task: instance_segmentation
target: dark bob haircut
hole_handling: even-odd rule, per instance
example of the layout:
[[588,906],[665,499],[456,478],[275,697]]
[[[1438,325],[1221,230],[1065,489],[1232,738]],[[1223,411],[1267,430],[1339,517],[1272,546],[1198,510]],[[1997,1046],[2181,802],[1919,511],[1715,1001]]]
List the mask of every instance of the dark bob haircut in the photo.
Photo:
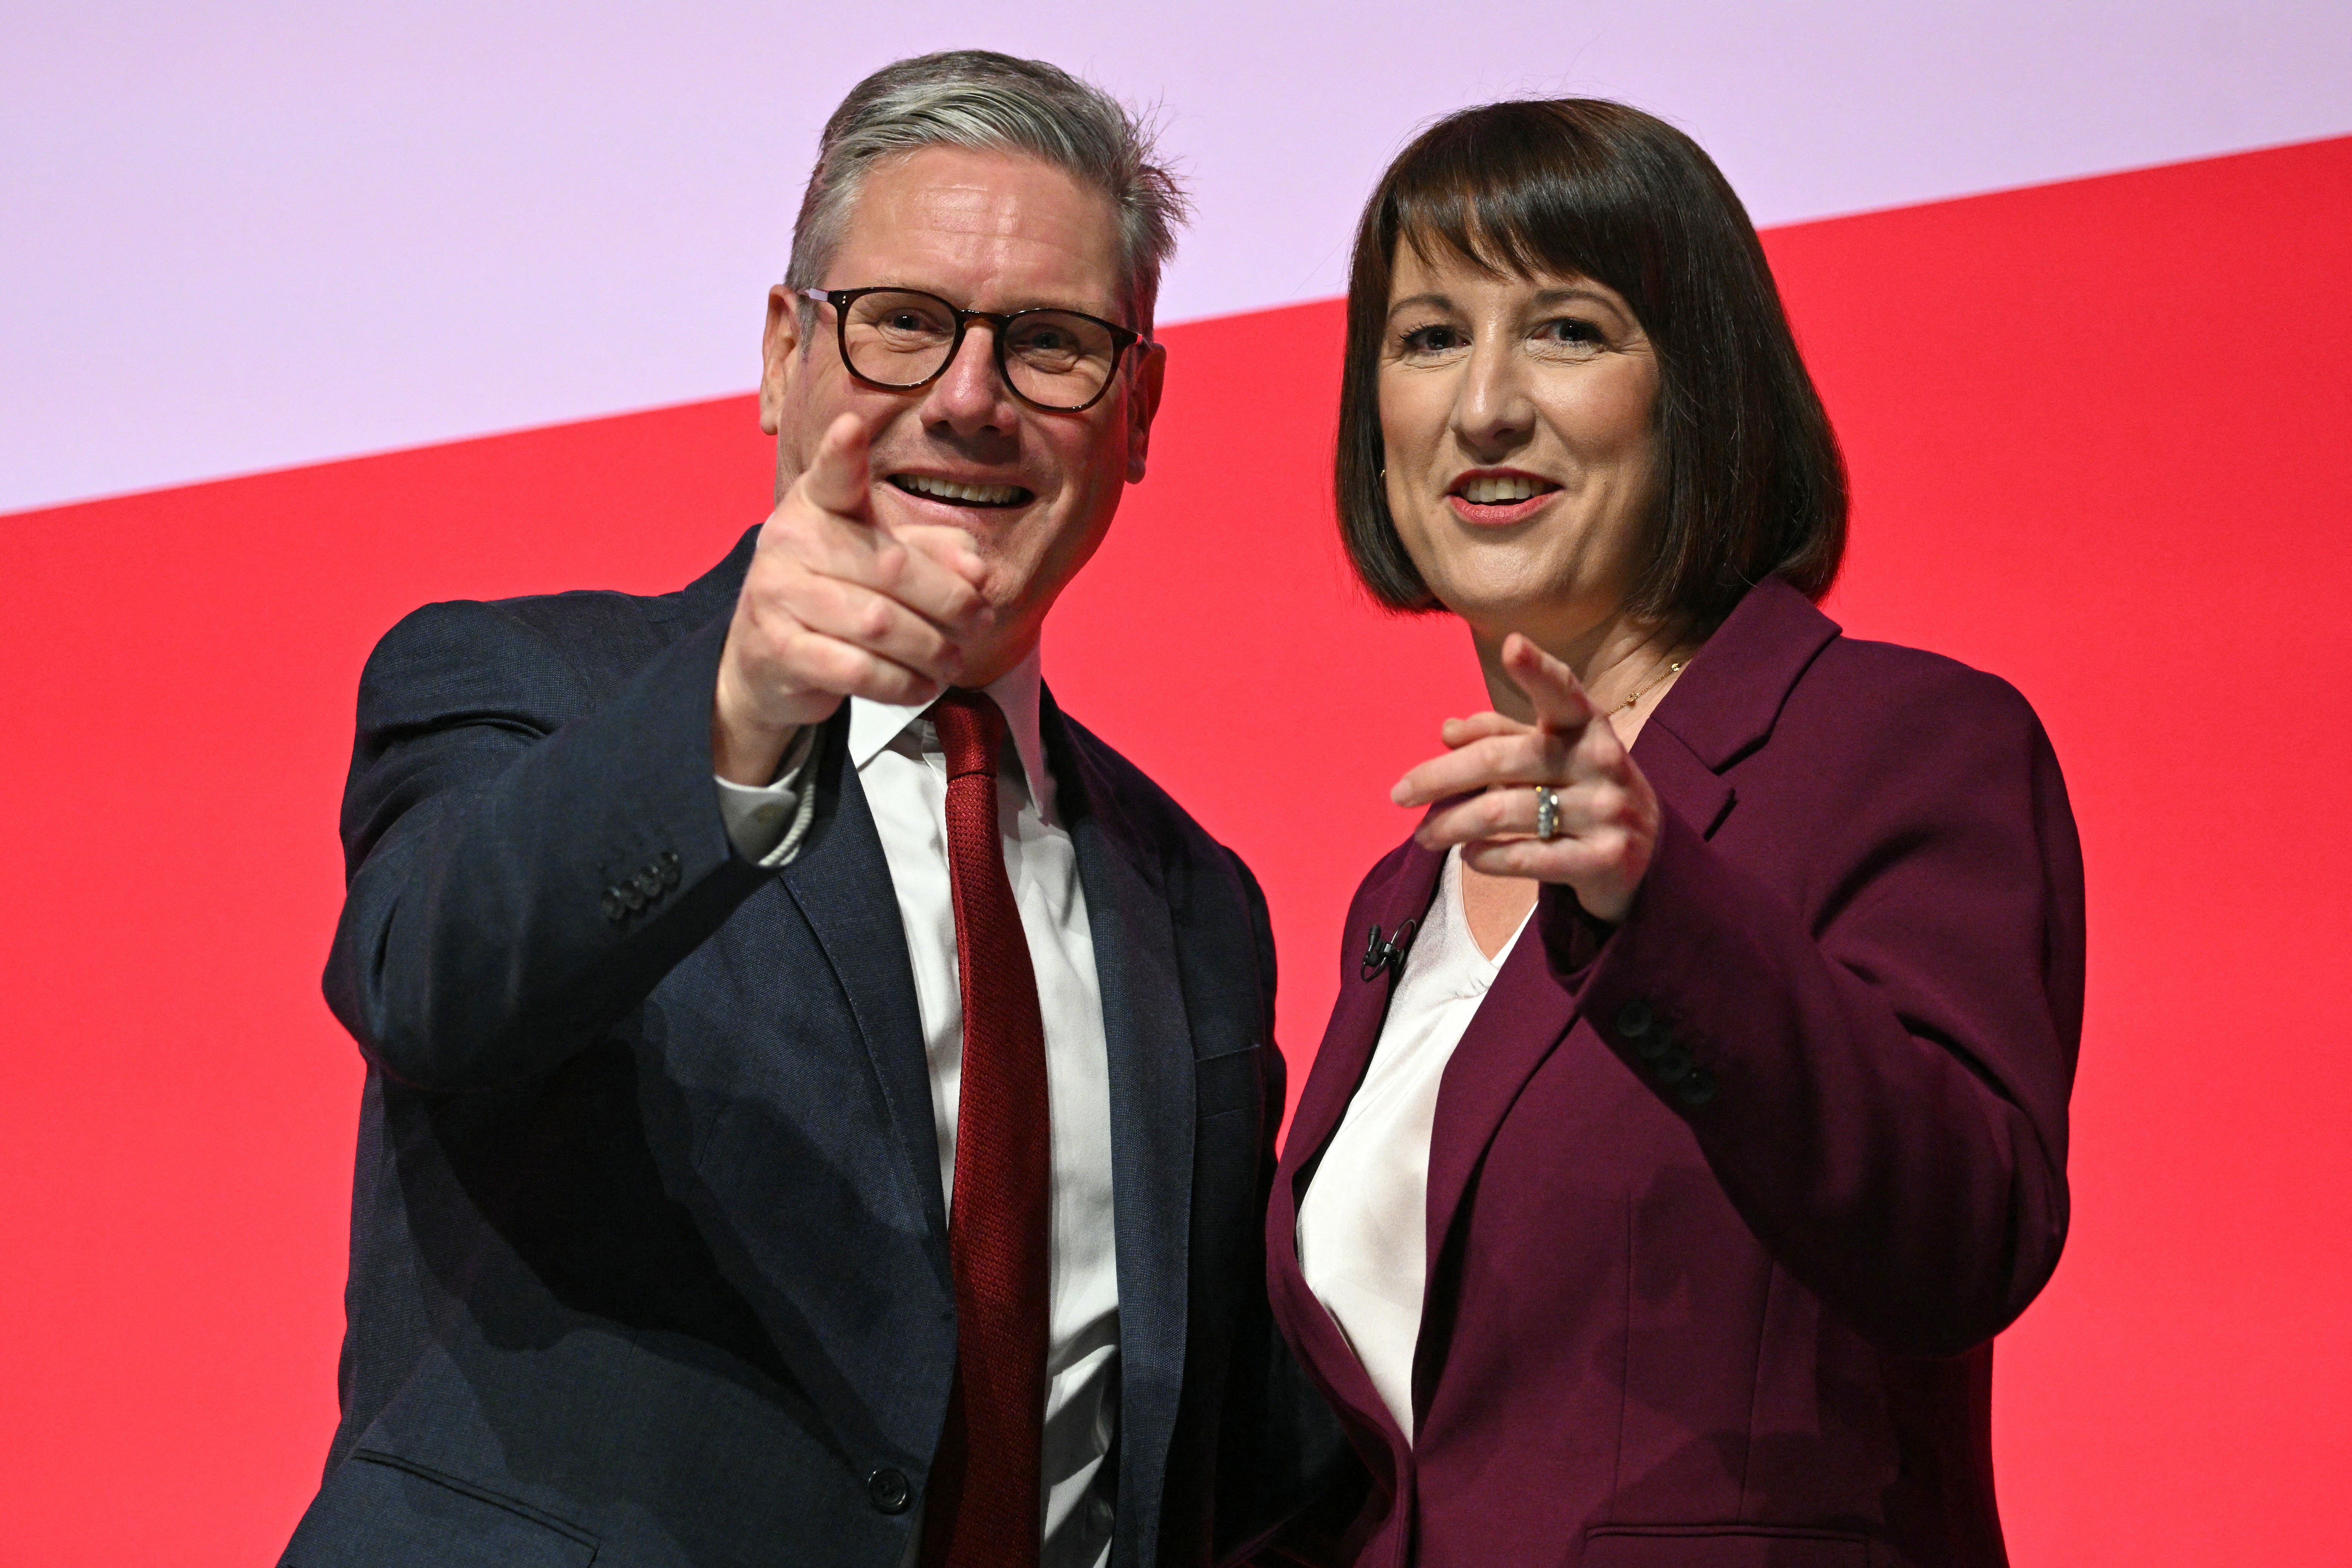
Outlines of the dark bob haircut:
[[1825,413],[1796,346],[1759,242],[1740,202],[1711,160],[1690,138],[1654,117],[1612,101],[1569,100],[1499,103],[1457,112],[1423,132],[1391,165],[1363,212],[1352,255],[1336,471],[1338,509],[1344,541],[1362,582],[1381,603],[1403,612],[1441,609],[1399,539],[1385,499],[1378,377],[1399,242],[1433,262],[1450,253],[1495,276],[1580,275],[1608,285],[1625,300],[1647,333],[1659,364],[1656,431],[1661,483],[1629,609],[1713,627],[1755,582],[1776,573],[1816,600],[1830,587],[1843,557],[1848,501],[1843,465]]

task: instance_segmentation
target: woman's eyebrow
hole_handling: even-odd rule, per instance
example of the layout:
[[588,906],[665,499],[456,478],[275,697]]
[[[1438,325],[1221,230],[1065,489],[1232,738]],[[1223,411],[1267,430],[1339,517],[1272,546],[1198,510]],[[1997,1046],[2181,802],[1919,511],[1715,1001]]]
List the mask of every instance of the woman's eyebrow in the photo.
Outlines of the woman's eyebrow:
[[1425,306],[1446,310],[1454,310],[1454,301],[1445,294],[1433,291],[1419,294],[1397,300],[1392,303],[1388,313],[1391,318],[1412,307]]
[[[1580,286],[1565,286],[1539,290],[1534,297],[1534,302],[1539,306],[1575,302],[1596,305],[1613,312],[1622,309],[1615,300],[1598,289]],[[1436,291],[1426,291],[1394,301],[1388,313],[1391,318],[1412,308],[1424,307],[1451,311],[1457,307],[1449,295]]]
[[1536,297],[1538,304],[1548,304],[1576,301],[1593,303],[1613,310],[1620,309],[1615,300],[1598,290],[1591,288],[1571,286],[1540,290]]

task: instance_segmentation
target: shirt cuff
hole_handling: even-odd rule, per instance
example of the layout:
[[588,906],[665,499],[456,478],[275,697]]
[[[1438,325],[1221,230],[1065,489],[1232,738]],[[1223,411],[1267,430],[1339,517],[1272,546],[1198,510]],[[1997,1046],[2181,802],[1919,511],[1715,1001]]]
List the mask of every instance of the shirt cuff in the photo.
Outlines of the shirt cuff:
[[776,779],[765,786],[746,786],[713,775],[725,832],[737,853],[743,858],[768,869],[786,866],[797,854],[814,816],[815,795],[810,765],[822,726],[803,726],[786,752]]

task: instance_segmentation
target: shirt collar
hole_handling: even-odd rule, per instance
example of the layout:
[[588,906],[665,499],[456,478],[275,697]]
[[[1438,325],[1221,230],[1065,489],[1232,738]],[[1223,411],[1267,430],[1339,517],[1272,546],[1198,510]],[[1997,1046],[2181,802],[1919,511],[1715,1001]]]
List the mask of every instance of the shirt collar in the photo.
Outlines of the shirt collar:
[[[1022,661],[983,689],[1003,713],[1032,801],[1045,817],[1052,818],[1053,782],[1045,765],[1041,736],[1041,647],[1034,645]],[[926,717],[929,705],[903,706],[852,698],[848,738],[850,763],[860,771],[911,725],[922,721],[920,739],[926,750],[937,750],[938,743]]]

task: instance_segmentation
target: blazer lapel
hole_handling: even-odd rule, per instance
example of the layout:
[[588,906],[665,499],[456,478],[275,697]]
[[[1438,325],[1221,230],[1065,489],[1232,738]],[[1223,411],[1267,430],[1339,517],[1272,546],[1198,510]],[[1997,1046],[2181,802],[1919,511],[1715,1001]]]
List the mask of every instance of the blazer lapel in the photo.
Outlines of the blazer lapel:
[[846,704],[821,734],[815,763],[818,794],[814,816],[801,851],[782,873],[782,883],[813,930],[848,1002],[877,1075],[910,1182],[937,1245],[933,1249],[941,1270],[948,1269],[947,1225],[925,1042],[903,926],[888,867],[855,768],[848,765]]
[[1159,1496],[1145,1481],[1161,1473],[1181,1401],[1187,1338],[1196,1101],[1192,1030],[1177,965],[1175,931],[1157,856],[1126,819],[1108,773],[1089,755],[1087,738],[1066,724],[1048,691],[1041,703],[1041,731],[1055,781],[1059,812],[1071,835],[1087,915],[1101,998],[1108,1067],[1120,1348],[1122,1502],[1118,1533],[1124,1542],[1155,1541]]
[[1383,1491],[1393,1500],[1410,1447],[1343,1334],[1304,1279],[1297,1247],[1298,1207],[1322,1155],[1370,1064],[1399,972],[1393,964],[1365,979],[1360,957],[1374,925],[1391,941],[1407,924],[1426,919],[1444,858],[1408,841],[1377,871],[1351,908],[1345,937],[1340,992],[1286,1137],[1282,1169],[1271,1197],[1269,1285],[1283,1320],[1303,1340],[1301,1361],[1345,1419],[1352,1439]]
[[[1790,689],[1840,629],[1799,592],[1779,578],[1768,578],[1749,591],[1703,647],[1642,731],[1632,752],[1665,807],[1709,838],[1728,816],[1737,797],[1720,772],[1766,741]],[[1552,971],[1540,939],[1518,941],[1445,1068],[1434,1120],[1429,1163],[1424,1333],[1416,1352],[1414,1395],[1417,1416],[1424,1415],[1444,1349],[1425,1331],[1438,1314],[1440,1267],[1473,1176],[1509,1108],[1533,1072],[1567,1035],[1576,1019],[1578,997],[1571,978]],[[1546,891],[1546,900],[1573,896],[1561,888]]]
[[[1433,1299],[1444,1242],[1454,1225],[1471,1179],[1508,1109],[1528,1079],[1566,1035],[1577,1016],[1577,992],[1572,978],[1552,969],[1540,933],[1531,928],[1546,915],[1540,906],[1503,965],[1444,1069],[1433,1129],[1429,1164],[1425,1300]],[[1645,726],[1633,752],[1665,807],[1709,837],[1728,814],[1733,790],[1674,735]],[[1416,1413],[1423,1407],[1435,1370],[1416,1358]],[[1573,897],[1566,889],[1546,890],[1546,902]]]
[[1295,1179],[1277,1182],[1272,1196],[1269,1237],[1278,1239],[1268,1256],[1268,1289],[1279,1322],[1295,1337],[1297,1361],[1330,1404],[1351,1444],[1392,1508],[1402,1489],[1398,1479],[1410,1465],[1411,1448],[1352,1347],[1325,1306],[1305,1281],[1296,1247],[1299,1185]]
[[1409,840],[1395,856],[1388,876],[1360,896],[1349,912],[1350,925],[1344,935],[1341,982],[1339,994],[1287,1134],[1286,1147],[1298,1150],[1293,1198],[1300,1196],[1321,1151],[1337,1130],[1371,1058],[1400,970],[1393,964],[1366,979],[1360,958],[1375,926],[1386,941],[1395,941],[1407,924],[1426,919],[1444,858]]
[[[1432,1337],[1428,1325],[1451,1316],[1440,1310],[1439,1277],[1450,1234],[1469,1184],[1507,1111],[1527,1080],[1568,1031],[1576,1015],[1575,992],[1547,963],[1544,942],[1533,924],[1546,917],[1540,903],[1486,994],[1443,1072],[1428,1156],[1423,1326],[1414,1354],[1413,1399],[1416,1425],[1424,1420],[1442,1353],[1442,1336]],[[1545,901],[1566,894],[1546,890]]]
[[[1664,793],[1666,788],[1652,762],[1653,737],[1662,731],[1680,742],[1691,759],[1710,773],[1718,773],[1767,741],[1788,695],[1814,658],[1841,633],[1839,626],[1784,580],[1769,576],[1750,589],[1701,648],[1645,726],[1633,753]],[[1678,803],[1695,827],[1706,821],[1694,805]]]
[[1633,759],[1653,785],[1664,807],[1674,812],[1704,837],[1711,837],[1729,814],[1737,797],[1731,785],[1712,770],[1677,734],[1653,725],[1645,726],[1633,751]]

